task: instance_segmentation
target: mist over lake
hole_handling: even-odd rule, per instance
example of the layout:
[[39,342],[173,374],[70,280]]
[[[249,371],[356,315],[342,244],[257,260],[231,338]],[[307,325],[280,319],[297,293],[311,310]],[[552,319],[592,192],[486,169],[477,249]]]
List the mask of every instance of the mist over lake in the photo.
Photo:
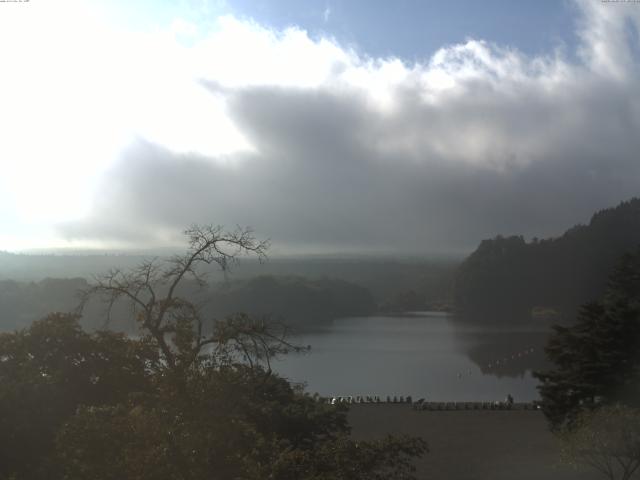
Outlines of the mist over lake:
[[275,371],[295,382],[306,382],[308,392],[329,396],[357,395],[402,396],[412,395],[413,399],[424,398],[435,401],[485,401],[502,400],[509,393],[518,401],[530,401],[538,399],[537,384],[530,371],[542,367],[542,349],[548,334],[542,329],[520,329],[516,327],[482,328],[460,324],[449,314],[433,312],[419,312],[409,315],[341,318],[335,321],[331,326],[297,335],[294,339],[299,345],[311,345],[310,353],[285,356],[274,364]]

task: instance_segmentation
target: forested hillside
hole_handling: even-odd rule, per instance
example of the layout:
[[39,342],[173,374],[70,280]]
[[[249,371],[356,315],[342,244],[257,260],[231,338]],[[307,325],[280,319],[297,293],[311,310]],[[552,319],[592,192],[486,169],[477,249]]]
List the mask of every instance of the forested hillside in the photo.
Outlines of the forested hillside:
[[[301,277],[283,276],[260,276],[246,280],[215,283],[201,292],[194,283],[185,282],[182,293],[199,305],[205,318],[221,318],[234,313],[243,312],[255,316],[268,316],[273,319],[282,321],[299,329],[318,326],[339,317],[371,314],[377,309],[374,299],[367,289],[346,281],[328,278],[313,280]],[[69,312],[74,310],[79,304],[78,292],[90,285],[84,278],[70,279],[47,279],[37,282],[0,281],[0,331],[26,327],[33,321],[44,317],[51,311]],[[83,312],[83,325],[90,328],[105,326],[104,306],[90,302]],[[116,305],[109,326],[117,330],[133,331],[135,327],[127,320],[130,316],[124,305]]]
[[367,289],[343,280],[327,279],[311,280],[300,277],[259,276],[249,280],[226,284],[221,284],[211,292],[211,300],[208,309],[211,315],[220,318],[239,311],[255,316],[267,315],[298,327],[321,324],[339,317],[350,316],[360,316],[372,314],[376,309],[376,305],[371,294]]
[[25,327],[35,320],[43,318],[50,312],[67,312],[76,308],[79,302],[77,294],[78,290],[88,287],[88,283],[83,278],[65,279],[52,279],[48,278],[38,282],[22,282],[11,280],[0,280],[0,331],[6,331]]
[[532,311],[555,312],[571,316],[580,304],[598,298],[605,290],[607,276],[622,255],[640,244],[640,198],[634,198],[615,207],[595,213],[588,225],[578,225],[570,229],[560,237],[526,242],[522,236],[502,237],[482,241],[478,248],[460,265],[455,278],[455,303],[457,310],[463,314],[470,313],[498,318],[505,315],[529,315]]
[[[248,281],[253,278],[267,275],[277,277],[302,277],[318,281],[324,278],[339,279],[362,286],[371,292],[376,303],[388,311],[399,311],[405,309],[424,309],[426,304],[451,304],[451,287],[454,273],[462,258],[456,257],[402,258],[366,256],[352,257],[311,256],[307,257],[276,257],[264,262],[248,258],[234,266],[229,278],[233,281]],[[91,278],[113,269],[127,270],[156,255],[160,258],[166,258],[175,252],[167,250],[137,254],[91,254],[87,253],[65,254],[14,254],[0,251],[0,280],[13,280],[21,282],[39,282],[47,278]],[[224,280],[224,275],[212,268],[208,273],[208,280],[213,283]],[[417,297],[409,302],[412,296]]]

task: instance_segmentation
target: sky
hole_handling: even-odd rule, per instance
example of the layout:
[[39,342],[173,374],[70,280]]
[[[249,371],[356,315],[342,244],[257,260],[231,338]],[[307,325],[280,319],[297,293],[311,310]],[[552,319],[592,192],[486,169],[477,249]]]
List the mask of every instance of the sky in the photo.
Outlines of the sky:
[[497,235],[556,236],[574,224],[588,222],[592,213],[640,194],[640,91],[640,3],[592,0],[516,2],[508,1],[300,1],[290,0],[111,1],[33,0],[0,2],[0,250],[60,249],[143,249],[182,244],[182,231],[193,223],[251,226],[260,237],[270,237],[274,254],[334,253],[427,254],[469,252],[483,239]]

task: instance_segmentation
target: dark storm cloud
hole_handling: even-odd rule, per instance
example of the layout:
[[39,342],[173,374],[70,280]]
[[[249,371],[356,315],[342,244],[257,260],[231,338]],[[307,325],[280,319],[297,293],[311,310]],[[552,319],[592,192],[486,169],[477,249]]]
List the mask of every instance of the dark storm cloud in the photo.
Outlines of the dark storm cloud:
[[[585,222],[593,212],[640,193],[640,97],[635,86],[638,78],[636,63],[602,70],[600,35],[594,40],[585,40],[583,47],[584,64],[572,65],[560,59],[528,61],[516,53],[496,50],[478,41],[451,48],[393,88],[393,101],[385,107],[371,100],[366,88],[326,85],[315,88],[271,87],[238,87],[225,92],[231,118],[255,149],[254,153],[233,154],[221,159],[178,154],[143,141],[131,146],[104,179],[89,219],[62,227],[67,238],[159,243],[193,222],[251,225],[262,235],[270,236],[276,246],[314,251],[342,251],[359,248],[403,252],[441,252],[471,249],[483,238],[500,234],[556,235],[577,222]],[[455,83],[434,93],[426,87],[423,78],[440,69]]]
[[[514,149],[497,153],[503,156],[518,157],[518,135],[539,135],[541,158],[523,165],[507,163],[503,169],[444,157],[427,144],[404,154],[382,151],[376,146],[401,132],[408,136],[428,135],[446,122],[462,122],[458,130],[462,143],[475,105],[459,105],[460,110],[471,110],[468,118],[461,112],[448,119],[437,118],[437,112],[422,112],[418,105],[404,118],[379,118],[361,99],[329,93],[257,89],[237,93],[232,106],[235,117],[261,154],[226,159],[233,165],[194,155],[177,155],[144,141],[132,146],[104,180],[91,221],[67,226],[66,233],[69,237],[141,241],[153,239],[157,232],[178,230],[192,222],[251,225],[278,243],[336,248],[358,246],[416,251],[453,250],[472,246],[482,238],[499,233],[555,234],[573,223],[586,220],[593,210],[612,204],[639,192],[640,164],[635,158],[639,140],[626,128],[617,108],[602,108],[585,135],[584,130],[559,138],[549,146],[538,130],[551,128],[543,122],[522,125],[523,106],[517,105],[505,113],[514,117],[507,136],[513,138]],[[559,122],[554,109],[548,112],[548,123]],[[492,122],[491,115],[486,113],[483,122]]]

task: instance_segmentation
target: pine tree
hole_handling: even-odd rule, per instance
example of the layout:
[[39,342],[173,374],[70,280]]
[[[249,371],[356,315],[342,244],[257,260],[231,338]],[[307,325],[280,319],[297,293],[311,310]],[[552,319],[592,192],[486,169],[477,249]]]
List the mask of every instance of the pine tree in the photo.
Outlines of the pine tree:
[[542,382],[539,387],[544,412],[554,429],[572,424],[580,412],[593,409],[601,405],[619,402],[629,405],[638,405],[640,389],[640,356],[637,351],[640,344],[640,247],[635,253],[624,255],[609,280],[608,289],[602,301],[585,304],[579,312],[576,323],[569,327],[556,326],[546,349],[547,356],[555,365],[555,369],[534,374]]

